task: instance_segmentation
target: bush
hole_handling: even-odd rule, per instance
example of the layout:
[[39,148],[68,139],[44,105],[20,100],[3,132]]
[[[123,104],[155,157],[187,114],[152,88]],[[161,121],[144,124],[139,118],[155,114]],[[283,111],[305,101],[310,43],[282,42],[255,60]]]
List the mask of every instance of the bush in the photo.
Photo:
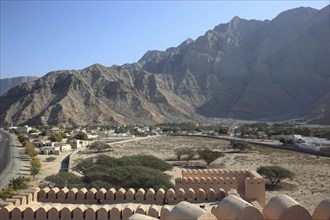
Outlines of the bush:
[[75,169],[79,172],[84,175],[83,181],[87,187],[96,187],[98,188],[103,187],[107,188],[112,187],[121,188],[119,187],[132,188],[161,188],[159,187],[166,188],[173,187],[170,181],[170,177],[161,172],[172,168],[171,165],[153,156],[145,155],[140,155],[123,157],[118,159],[104,155],[100,155],[95,158],[90,158],[80,161],[77,165]]
[[[130,156],[124,157],[117,159],[118,163],[123,165],[126,166],[132,165],[133,166],[142,166],[147,167],[160,171],[164,171],[172,169],[173,167],[169,164],[158,158],[154,156],[148,155],[133,155],[135,156]],[[127,161],[129,162],[124,162]]]
[[41,163],[39,158],[32,158],[31,163],[31,175],[33,175],[33,177],[39,173],[41,168]]
[[282,141],[283,145],[293,145],[294,143],[292,139],[282,138],[280,140],[281,143]]
[[186,158],[188,161],[192,159],[193,159],[193,158],[196,154],[196,152],[192,149],[188,147],[183,147],[181,148],[176,148],[174,151],[176,155],[178,160],[181,160],[182,155],[183,156],[187,156],[187,158]]
[[57,132],[53,133],[49,138],[49,140],[52,142],[62,142],[63,139],[62,134],[63,133]]
[[13,188],[7,187],[5,188],[3,188],[0,192],[0,199],[5,200],[11,198],[16,195],[17,195],[17,192],[12,189]]
[[23,144],[23,147],[25,147],[25,152],[24,150],[25,154],[26,154],[32,158],[36,157],[39,154],[37,149],[35,148],[34,144],[30,143],[32,142],[25,141]]
[[104,142],[99,141],[95,141],[95,142],[87,146],[87,148],[91,150],[95,150],[99,152],[109,149],[112,149],[112,147],[106,143]]
[[18,141],[19,139],[20,143],[24,144],[23,143],[30,140],[29,137],[25,136],[26,135],[19,134],[18,137]]
[[23,189],[27,189],[28,187],[28,183],[30,180],[30,179],[23,176],[19,176],[19,177],[11,179],[9,183],[9,187],[16,191],[22,190]]
[[257,169],[257,171],[258,173],[263,176],[270,181],[271,185],[270,186],[271,188],[275,188],[280,182],[281,181],[288,178],[288,179],[292,180],[294,178],[295,174],[289,170],[288,170],[285,168],[278,166],[262,166]]
[[47,157],[46,160],[47,162],[51,162],[57,159],[55,158],[57,157],[49,156],[51,157]]
[[56,174],[49,176],[46,177],[45,180],[48,181],[52,182],[56,187],[62,188],[66,187],[70,188],[77,187],[77,186],[82,184],[83,182],[81,177],[79,177],[72,173],[68,172],[61,171],[57,174]]
[[84,132],[80,132],[73,137],[76,139],[83,140],[87,140],[88,138],[88,137],[87,133]]
[[249,143],[238,141],[231,141],[231,144],[233,148],[234,149],[240,150],[238,151],[241,152],[248,149],[252,149],[252,147]]

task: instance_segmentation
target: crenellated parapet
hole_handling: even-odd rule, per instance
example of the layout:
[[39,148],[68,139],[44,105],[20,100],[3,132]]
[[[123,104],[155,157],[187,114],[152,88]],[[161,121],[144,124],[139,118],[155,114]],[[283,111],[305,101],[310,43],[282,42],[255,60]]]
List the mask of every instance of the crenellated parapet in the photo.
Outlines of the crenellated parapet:
[[37,200],[38,196],[38,192],[41,190],[38,187],[36,188],[34,188],[26,190],[21,191],[18,195],[14,196],[10,199],[6,199],[4,202],[0,203],[0,208],[11,204],[16,206],[25,205],[30,205],[39,201]]
[[51,189],[47,187],[38,191],[38,202],[53,203],[87,204],[114,204],[124,202],[159,204],[175,204],[182,201],[199,202],[203,202],[207,201],[210,202],[223,199],[226,195],[225,190],[220,188],[215,189],[211,188],[204,189],[202,188],[180,188],[177,190],[171,188],[165,191],[165,190],[161,188],[157,190],[150,188],[147,190],[141,188],[137,190],[131,188],[127,190],[121,188],[117,190],[113,188],[107,190],[103,188],[96,190],[94,187],[88,190],[85,188],[80,189],[74,188],[70,189],[66,188],[60,189],[56,187]]
[[265,183],[263,177],[259,175],[256,171],[236,170],[209,169],[208,169],[184,169],[181,173],[181,177],[175,179],[175,189],[182,188],[186,190],[190,188],[197,190],[200,188],[207,190],[210,188],[215,189],[223,189],[227,192],[233,189],[238,191],[242,198],[248,201],[252,201],[256,200],[261,206],[265,206]]
[[22,205],[15,205],[11,203],[5,206],[0,209],[0,219],[3,220],[68,220],[128,220],[159,219],[164,220],[187,219],[195,220],[193,219],[244,220],[248,219],[263,220],[279,220],[304,219],[309,220],[330,219],[329,207],[330,203],[329,199],[322,201],[317,207],[312,215],[302,206],[296,201],[285,195],[281,195],[271,198],[262,210],[259,208],[237,196],[233,195],[228,195],[220,201],[213,203],[208,203],[206,208],[201,207],[197,204],[191,203],[187,201],[183,201],[175,205],[162,205],[142,203],[92,204],[74,204],[52,203],[34,203]]

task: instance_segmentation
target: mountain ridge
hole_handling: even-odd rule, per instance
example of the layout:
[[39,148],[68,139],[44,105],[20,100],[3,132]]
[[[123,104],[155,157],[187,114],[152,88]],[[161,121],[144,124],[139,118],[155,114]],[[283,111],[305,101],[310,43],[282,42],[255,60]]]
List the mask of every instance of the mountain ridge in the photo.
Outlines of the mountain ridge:
[[17,76],[19,77],[6,78],[0,79],[0,96],[2,95],[10,89],[22,83],[32,81],[38,78],[39,77],[33,76]]
[[329,19],[329,6],[320,10],[305,8],[293,9],[282,13],[270,21],[247,20],[235,17],[228,23],[218,25],[195,40],[189,38],[176,47],[169,48],[164,51],[147,51],[136,63],[119,66],[106,67],[99,64],[95,64],[81,70],[58,71],[49,73],[36,81],[16,87],[0,99],[1,104],[0,108],[1,112],[0,123],[5,124],[10,122],[36,124],[71,124],[75,125],[116,123],[123,124],[139,123],[150,124],[165,122],[190,121],[204,122],[214,118],[232,118],[244,120],[285,120],[304,117],[314,123],[329,124],[329,117],[325,114],[330,111],[326,96],[329,97]]

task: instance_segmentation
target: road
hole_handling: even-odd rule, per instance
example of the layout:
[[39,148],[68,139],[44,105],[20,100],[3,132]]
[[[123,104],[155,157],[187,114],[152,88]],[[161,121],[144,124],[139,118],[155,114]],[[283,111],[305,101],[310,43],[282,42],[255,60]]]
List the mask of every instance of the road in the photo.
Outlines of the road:
[[23,165],[29,164],[29,162],[25,162],[26,158],[23,153],[23,149],[19,148],[20,144],[17,140],[15,136],[5,131],[1,130],[0,131],[0,189],[4,188],[8,183],[9,183],[10,179],[18,177],[20,175],[24,175],[23,169]]

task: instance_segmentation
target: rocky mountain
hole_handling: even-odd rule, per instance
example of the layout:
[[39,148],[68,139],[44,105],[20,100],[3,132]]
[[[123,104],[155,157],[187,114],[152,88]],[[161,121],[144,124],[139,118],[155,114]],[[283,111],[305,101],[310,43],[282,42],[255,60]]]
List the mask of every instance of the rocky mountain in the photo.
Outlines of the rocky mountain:
[[32,81],[37,79],[39,77],[29,76],[22,76],[18,77],[8,78],[0,79],[0,96],[4,94],[6,92],[11,88],[16,86],[24,82],[27,82]]
[[34,124],[74,124],[78,125],[91,124],[126,123],[152,123],[186,121],[203,121],[213,118],[231,118],[249,120],[283,120],[301,118],[317,123],[325,124],[329,122],[329,5],[321,10],[303,7],[283,12],[270,21],[245,20],[235,16],[229,23],[219,25],[195,40],[189,39],[178,46],[170,48],[165,51],[148,51],[138,62],[121,66],[106,67],[96,64],[81,70],[52,72],[37,80],[17,86],[0,98],[1,124],[10,122]]

